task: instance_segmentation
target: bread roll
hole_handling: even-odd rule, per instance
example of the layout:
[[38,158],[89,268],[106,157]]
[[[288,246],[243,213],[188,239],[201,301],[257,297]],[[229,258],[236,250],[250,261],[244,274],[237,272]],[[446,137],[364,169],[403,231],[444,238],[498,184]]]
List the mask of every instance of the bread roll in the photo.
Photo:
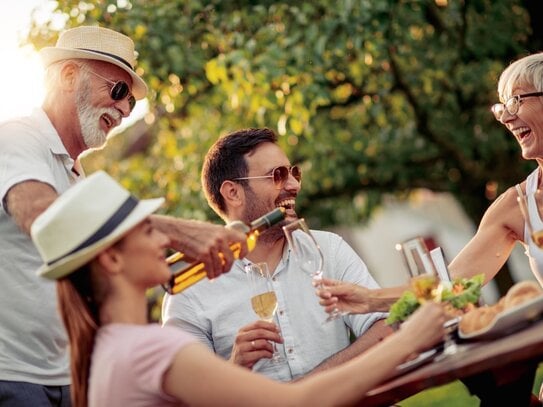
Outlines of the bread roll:
[[538,283],[531,281],[522,281],[512,286],[508,291],[506,295],[499,300],[495,305],[476,308],[470,311],[463,316],[459,324],[459,328],[463,333],[467,334],[475,332],[485,328],[489,326],[499,313],[521,304],[543,294],[543,290]]
[[531,299],[543,294],[543,290],[539,284],[533,281],[522,281],[512,286],[508,291],[504,299],[504,308],[507,309],[517,306]]
[[460,330],[464,333],[470,333],[478,331],[490,325],[498,313],[496,307],[483,306],[483,307],[476,308],[470,311],[464,315],[459,323]]

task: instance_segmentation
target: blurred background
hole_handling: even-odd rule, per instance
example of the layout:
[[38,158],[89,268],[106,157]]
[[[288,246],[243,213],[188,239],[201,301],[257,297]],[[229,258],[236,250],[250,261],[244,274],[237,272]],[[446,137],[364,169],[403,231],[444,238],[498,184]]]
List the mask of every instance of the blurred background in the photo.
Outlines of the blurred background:
[[[543,2],[536,0],[414,0],[208,1],[192,0],[42,1],[3,2],[1,33],[3,54],[0,75],[4,96],[0,110],[2,117],[21,113],[42,101],[41,67],[34,51],[44,46],[53,45],[62,29],[83,24],[98,24],[124,32],[134,39],[139,55],[138,69],[151,88],[147,100],[138,103],[135,114],[109,141],[107,149],[88,153],[83,160],[88,174],[102,167],[140,197],[167,196],[166,214],[219,221],[206,204],[200,186],[200,166],[206,150],[220,135],[245,127],[270,127],[280,135],[280,142],[293,162],[304,167],[303,188],[297,202],[297,212],[308,220],[311,227],[337,231],[355,247],[381,285],[394,285],[406,278],[405,267],[395,244],[419,235],[431,246],[440,246],[450,261],[474,234],[483,212],[501,192],[522,180],[535,165],[523,161],[515,139],[494,119],[488,108],[497,100],[496,86],[499,73],[512,61],[527,54],[543,50]],[[532,278],[521,247],[485,294],[488,301],[504,293],[513,281]]]

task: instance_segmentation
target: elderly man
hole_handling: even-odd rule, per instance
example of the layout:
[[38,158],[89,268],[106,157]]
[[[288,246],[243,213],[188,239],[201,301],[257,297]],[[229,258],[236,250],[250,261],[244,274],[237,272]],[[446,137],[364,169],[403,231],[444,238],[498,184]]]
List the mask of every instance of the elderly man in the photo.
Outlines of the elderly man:
[[[321,307],[309,277],[299,270],[290,258],[290,252],[280,225],[276,226],[261,234],[254,250],[243,260],[236,261],[228,274],[213,282],[201,283],[175,296],[166,296],[163,309],[164,325],[176,325],[193,334],[224,358],[280,381],[289,381],[344,362],[364,351],[390,333],[383,320],[384,314],[351,315],[323,324],[326,315]],[[218,140],[206,155],[202,175],[203,186],[210,206],[227,222],[238,220],[248,222],[279,206],[286,208],[286,223],[297,219],[295,200],[301,186],[301,169],[292,165],[277,143],[276,135],[270,129],[248,129],[232,133]],[[333,278],[363,285],[372,288],[378,287],[362,260],[338,235],[317,230],[315,236],[324,253],[324,274]],[[277,324],[258,320],[250,305],[251,289],[244,271],[244,264],[266,262],[273,273],[273,287],[278,300]],[[272,342],[276,342],[283,361],[276,363],[270,361],[273,351]],[[351,345],[349,332],[353,333],[357,338]]]
[[[69,388],[70,382],[66,335],[57,313],[55,285],[39,278],[34,274],[42,262],[28,234],[32,221],[62,193],[84,176],[77,157],[87,149],[103,147],[109,132],[131,113],[136,101],[145,97],[148,86],[134,71],[136,61],[133,41],[125,35],[100,27],[79,27],[63,32],[55,47],[42,48],[41,56],[46,68],[46,95],[43,105],[27,117],[11,120],[0,124],[0,307],[0,406],[66,406],[70,403]],[[169,235],[176,249],[205,262],[210,277],[217,276],[231,265],[233,256],[228,247],[229,243],[245,240],[244,234],[216,225],[157,216],[152,219],[157,228]],[[223,265],[216,252],[223,252],[226,261]],[[243,242],[242,256],[247,251]],[[74,251],[80,242],[74,242]],[[97,234],[109,232],[107,228]]]

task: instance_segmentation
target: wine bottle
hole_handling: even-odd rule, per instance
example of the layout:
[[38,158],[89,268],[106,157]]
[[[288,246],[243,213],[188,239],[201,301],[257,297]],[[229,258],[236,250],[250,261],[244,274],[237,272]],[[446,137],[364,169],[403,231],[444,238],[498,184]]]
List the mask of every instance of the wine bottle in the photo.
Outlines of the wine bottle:
[[[184,261],[184,254],[180,252],[176,252],[168,257],[166,260],[170,268],[172,274],[168,283],[162,287],[170,294],[176,294],[191,286],[203,278],[207,275],[204,264],[197,261],[190,263]],[[279,207],[255,220],[248,225],[240,221],[236,221],[229,224],[225,227],[236,229],[245,232],[247,236],[247,245],[250,252],[255,248],[259,234],[285,218],[285,208]],[[230,249],[236,259],[239,258],[239,254],[241,250],[241,246],[238,242],[230,245]],[[218,255],[223,259],[222,253]]]

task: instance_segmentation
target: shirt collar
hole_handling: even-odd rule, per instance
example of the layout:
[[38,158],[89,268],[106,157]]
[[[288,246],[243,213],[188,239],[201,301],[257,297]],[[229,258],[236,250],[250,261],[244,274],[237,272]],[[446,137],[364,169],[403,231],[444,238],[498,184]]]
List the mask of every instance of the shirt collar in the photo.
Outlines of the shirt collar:
[[76,177],[82,176],[82,169],[69,154],[60,137],[60,136],[47,115],[41,107],[37,107],[32,111],[31,118],[39,128],[41,133],[46,140],[50,150],[54,155],[58,155],[64,164],[65,168],[69,171],[73,172]]

